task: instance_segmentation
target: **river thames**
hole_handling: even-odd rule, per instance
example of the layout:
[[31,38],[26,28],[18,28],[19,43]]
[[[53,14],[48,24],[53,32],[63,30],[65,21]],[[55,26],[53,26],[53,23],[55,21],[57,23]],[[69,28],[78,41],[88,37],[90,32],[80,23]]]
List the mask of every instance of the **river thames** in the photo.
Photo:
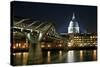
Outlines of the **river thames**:
[[[73,50],[65,51],[62,50],[58,51],[42,51],[42,55],[38,55],[39,58],[40,56],[41,59],[32,60],[29,60],[30,56],[29,58],[29,52],[23,52],[13,53],[11,57],[12,57],[12,64],[15,65],[27,65],[42,64],[47,64],[62,63],[68,63],[77,62],[92,61],[96,61],[97,59],[97,50]],[[30,58],[32,59],[33,58],[34,59],[36,57],[38,56],[35,56]]]

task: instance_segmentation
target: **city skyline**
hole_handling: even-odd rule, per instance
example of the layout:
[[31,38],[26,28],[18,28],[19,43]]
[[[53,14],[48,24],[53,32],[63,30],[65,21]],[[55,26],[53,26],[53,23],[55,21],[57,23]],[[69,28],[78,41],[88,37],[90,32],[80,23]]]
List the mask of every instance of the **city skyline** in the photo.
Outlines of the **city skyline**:
[[14,13],[13,12],[13,16],[22,17],[31,18],[35,20],[50,20],[54,21],[54,23],[58,33],[67,33],[68,30],[67,30],[69,23],[71,20],[73,13],[74,11],[76,18],[76,19],[78,22],[79,23],[81,32],[84,32],[82,33],[87,32],[91,33],[93,32],[97,32],[97,18],[96,20],[97,16],[97,7],[95,6],[90,7],[90,6],[73,5],[65,5],[51,4],[43,3],[45,4],[38,3],[34,3],[18,2],[19,1],[12,3],[13,7],[12,9]]
[[84,5],[86,6],[78,5],[74,5],[56,4],[44,3],[28,2],[24,2],[15,1],[11,2],[11,47],[10,45],[11,52],[10,56],[11,58],[11,65],[15,66],[20,65],[31,65],[46,64],[65,63],[76,62],[95,61],[97,60],[97,19],[97,7],[95,6],[90,6]]

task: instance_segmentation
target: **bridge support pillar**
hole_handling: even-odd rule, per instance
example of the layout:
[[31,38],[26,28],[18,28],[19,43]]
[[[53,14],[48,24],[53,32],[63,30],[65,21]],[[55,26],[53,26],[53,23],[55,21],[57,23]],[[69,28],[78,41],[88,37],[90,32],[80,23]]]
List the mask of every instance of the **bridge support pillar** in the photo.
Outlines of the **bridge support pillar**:
[[43,60],[41,59],[43,59],[42,54],[42,52],[39,41],[37,44],[31,44],[29,50],[29,62],[28,60],[29,63],[27,64],[41,64]]

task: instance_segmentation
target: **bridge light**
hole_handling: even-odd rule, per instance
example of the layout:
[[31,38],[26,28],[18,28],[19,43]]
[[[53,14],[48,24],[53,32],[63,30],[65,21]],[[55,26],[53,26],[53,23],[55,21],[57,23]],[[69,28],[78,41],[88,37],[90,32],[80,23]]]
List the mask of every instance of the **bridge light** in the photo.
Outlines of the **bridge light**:
[[59,47],[63,46],[61,45],[63,44],[59,44]]
[[23,31],[23,28],[21,28],[21,31]]
[[13,53],[14,57],[16,54],[17,53]]
[[80,47],[84,46],[82,45],[84,44],[80,44]]
[[15,47],[20,48],[21,48],[21,43],[16,43]]
[[20,46],[18,45],[20,44],[16,43],[16,47]]
[[13,49],[17,48],[15,47],[17,46],[13,45]]
[[42,45],[41,44],[41,48],[44,48],[46,46]]
[[32,32],[34,30],[31,29],[30,31]]
[[23,45],[22,48],[25,48],[25,45]]
[[51,47],[50,43],[49,45],[48,43],[48,47]]
[[71,47],[72,45],[73,44],[69,42],[68,45],[68,47]]
[[18,46],[21,47],[21,43],[19,43]]
[[39,35],[38,41],[40,41],[42,37],[43,34],[41,32]]
[[24,43],[25,48],[28,48],[28,44],[26,43]]

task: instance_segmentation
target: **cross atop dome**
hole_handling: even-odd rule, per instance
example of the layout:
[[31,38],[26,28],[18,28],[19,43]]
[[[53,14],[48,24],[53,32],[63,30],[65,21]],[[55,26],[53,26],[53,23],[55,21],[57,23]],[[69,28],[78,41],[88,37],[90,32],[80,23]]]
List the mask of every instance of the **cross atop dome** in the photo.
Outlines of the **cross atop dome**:
[[75,19],[75,15],[73,11],[72,21],[73,20]]

